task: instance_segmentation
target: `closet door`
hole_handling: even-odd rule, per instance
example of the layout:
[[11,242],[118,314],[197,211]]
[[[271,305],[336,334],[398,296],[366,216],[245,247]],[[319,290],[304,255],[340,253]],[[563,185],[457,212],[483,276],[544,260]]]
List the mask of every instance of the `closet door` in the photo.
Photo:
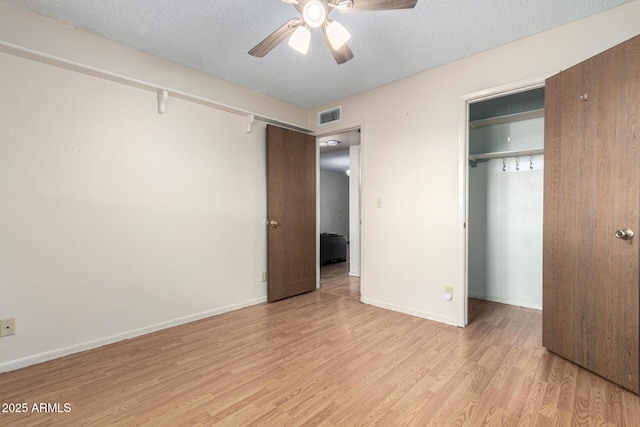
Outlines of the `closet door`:
[[630,231],[640,234],[640,35],[547,80],[545,96],[545,154],[543,252],[543,345],[551,351],[636,393],[640,392],[639,327],[639,248],[640,236],[631,237]]

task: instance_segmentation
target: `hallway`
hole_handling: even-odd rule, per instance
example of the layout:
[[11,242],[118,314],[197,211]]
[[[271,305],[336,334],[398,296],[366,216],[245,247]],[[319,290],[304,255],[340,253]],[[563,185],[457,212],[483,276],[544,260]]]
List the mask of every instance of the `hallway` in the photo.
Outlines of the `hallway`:
[[345,262],[329,264],[320,267],[320,291],[328,294],[356,299],[360,301],[360,277],[349,276],[349,261]]

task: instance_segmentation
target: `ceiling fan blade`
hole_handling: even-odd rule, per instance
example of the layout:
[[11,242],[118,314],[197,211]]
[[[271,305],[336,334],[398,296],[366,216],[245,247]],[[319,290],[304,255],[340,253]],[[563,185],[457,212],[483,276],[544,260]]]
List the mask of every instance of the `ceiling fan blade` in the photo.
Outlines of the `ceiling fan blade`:
[[251,49],[248,53],[253,56],[259,57],[263,57],[268,53],[276,46],[289,37],[293,33],[300,23],[302,19],[296,19],[294,18],[289,21]]
[[326,44],[334,58],[337,64],[342,64],[347,62],[353,58],[354,54],[346,43],[338,49],[334,49],[330,42],[325,30],[323,33]]
[[382,10],[405,9],[410,9],[415,7],[417,3],[417,0],[353,0],[353,7],[350,9],[344,10],[344,12],[369,11]]

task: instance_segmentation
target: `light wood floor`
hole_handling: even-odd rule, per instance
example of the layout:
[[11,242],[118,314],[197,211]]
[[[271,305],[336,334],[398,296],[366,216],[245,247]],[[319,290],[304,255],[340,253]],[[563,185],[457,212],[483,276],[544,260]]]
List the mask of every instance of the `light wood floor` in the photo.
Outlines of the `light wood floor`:
[[356,300],[319,291],[270,304],[262,304],[8,373],[0,374],[0,403],[70,403],[71,412],[51,414],[39,413],[15,414],[0,413],[0,426],[165,425],[349,426],[364,425],[397,426],[558,425],[598,425],[640,426],[640,398],[550,353],[541,347],[541,312],[473,299],[470,304],[473,322],[466,330],[362,304]]
[[350,267],[348,262],[343,262],[339,263],[327,264],[321,267],[320,272],[320,291],[334,295],[352,298],[360,300],[360,278],[358,277],[349,276],[349,271]]

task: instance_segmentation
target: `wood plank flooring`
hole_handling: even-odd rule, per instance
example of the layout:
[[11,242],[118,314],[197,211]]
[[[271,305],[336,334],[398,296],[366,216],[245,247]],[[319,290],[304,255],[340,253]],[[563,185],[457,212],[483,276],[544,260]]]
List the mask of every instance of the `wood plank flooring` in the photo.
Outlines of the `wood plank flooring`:
[[360,300],[360,278],[358,277],[349,276],[349,271],[350,269],[349,262],[342,262],[338,263],[327,264],[321,267],[320,272],[320,291],[334,295],[352,298]]
[[[356,300],[321,292],[313,292],[270,304],[262,304],[0,375],[0,403],[27,403],[28,413],[0,413],[1,426],[166,426],[199,425],[234,426],[455,426],[547,426],[591,425],[640,426],[640,398],[546,351],[541,346],[541,312],[478,300],[470,301],[472,325],[462,329],[362,304]],[[69,404],[70,412],[52,413],[30,412],[34,403]]]

